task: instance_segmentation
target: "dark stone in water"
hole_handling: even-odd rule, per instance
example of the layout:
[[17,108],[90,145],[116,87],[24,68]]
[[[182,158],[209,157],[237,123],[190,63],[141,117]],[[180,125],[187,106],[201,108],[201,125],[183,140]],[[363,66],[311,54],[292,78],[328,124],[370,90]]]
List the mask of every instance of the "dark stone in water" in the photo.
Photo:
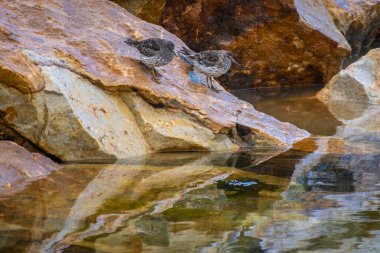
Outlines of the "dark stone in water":
[[243,193],[257,193],[261,190],[264,189],[268,189],[273,190],[277,188],[276,186],[266,184],[259,181],[254,181],[250,179],[242,179],[236,180],[238,179],[234,179],[232,180],[222,180],[217,182],[217,188],[219,189],[223,189],[229,191],[235,191]]
[[305,172],[302,178],[302,183],[307,191],[322,191],[345,192],[354,192],[354,177],[353,172],[345,169],[337,169],[335,168],[331,169],[327,169],[325,164],[321,164],[320,167],[313,171]]

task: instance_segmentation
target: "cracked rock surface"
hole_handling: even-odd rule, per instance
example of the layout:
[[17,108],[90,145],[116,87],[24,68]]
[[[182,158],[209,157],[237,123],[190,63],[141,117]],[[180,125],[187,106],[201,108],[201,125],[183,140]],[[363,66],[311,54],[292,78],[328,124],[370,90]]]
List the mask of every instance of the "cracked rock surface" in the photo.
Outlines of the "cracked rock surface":
[[295,142],[309,136],[307,132],[287,123],[283,123],[272,117],[256,111],[251,105],[238,99],[224,90],[219,93],[212,92],[202,85],[190,82],[186,64],[178,59],[158,70],[162,75],[161,84],[156,84],[137,60],[138,54],[123,42],[127,38],[143,39],[150,37],[161,37],[173,41],[178,49],[185,45],[182,41],[162,28],[142,21],[114,3],[104,0],[77,1],[73,0],[12,1],[0,0],[0,114],[4,123],[45,151],[63,160],[109,159],[122,158],[155,152],[179,150],[236,150],[243,147],[258,148],[268,147],[279,149],[288,148]]

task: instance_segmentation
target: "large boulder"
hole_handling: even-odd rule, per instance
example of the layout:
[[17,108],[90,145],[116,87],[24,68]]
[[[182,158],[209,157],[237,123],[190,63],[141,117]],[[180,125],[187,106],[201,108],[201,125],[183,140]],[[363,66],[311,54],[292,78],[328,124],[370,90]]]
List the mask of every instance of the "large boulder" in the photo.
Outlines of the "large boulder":
[[[365,107],[370,104],[379,105],[380,103],[380,49],[374,49],[354,63],[334,76],[327,86],[318,93],[318,98],[327,103],[333,110],[338,109],[338,107],[347,109],[351,107],[353,103],[359,104]],[[338,106],[333,105],[338,103]]]
[[[160,24],[186,42],[190,48],[195,50],[218,49],[226,49],[232,51],[240,62],[244,65],[244,69],[234,68],[231,73],[222,79],[224,85],[232,89],[246,87],[292,85],[300,85],[326,82],[339,71],[342,58],[349,55],[351,49],[345,38],[336,27],[327,10],[322,0],[273,0],[253,1],[215,0],[201,1],[167,0],[165,6],[151,13],[152,16],[161,15]],[[128,1],[116,0],[141,17],[145,19],[147,8],[138,8]],[[162,4],[162,0],[145,1],[145,6]],[[150,18],[150,21],[158,20]]]
[[24,137],[51,154],[63,160],[101,159],[122,158],[154,152],[178,150],[236,150],[240,147],[255,147],[288,148],[295,142],[308,136],[307,132],[287,123],[282,123],[272,117],[258,112],[249,104],[238,99],[227,92],[216,93],[199,84],[192,83],[188,78],[186,64],[177,59],[159,70],[162,75],[161,84],[155,83],[147,72],[137,61],[138,53],[124,43],[125,38],[141,39],[151,37],[161,37],[173,41],[178,49],[186,45],[182,41],[162,28],[142,21],[115,4],[105,0],[75,1],[52,0],[28,1],[0,1],[0,89],[0,109],[2,121]]
[[380,0],[368,0],[364,1],[350,0],[324,0],[325,3],[337,27],[346,38],[352,48],[354,55],[358,55],[363,48],[365,49],[373,43],[380,32]]

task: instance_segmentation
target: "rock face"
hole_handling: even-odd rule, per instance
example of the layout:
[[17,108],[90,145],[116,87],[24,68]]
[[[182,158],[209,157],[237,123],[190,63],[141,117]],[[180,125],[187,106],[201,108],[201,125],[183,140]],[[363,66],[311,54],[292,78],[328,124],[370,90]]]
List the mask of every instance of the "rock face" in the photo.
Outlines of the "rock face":
[[159,24],[163,12],[166,4],[166,0],[110,0],[127,9],[130,13],[148,22],[155,24]]
[[142,21],[115,4],[105,0],[83,2],[71,0],[45,0],[37,2],[29,0],[20,2],[0,1],[0,114],[4,123],[47,152],[63,160],[103,159],[122,158],[154,152],[177,150],[235,150],[241,147],[262,147],[287,148],[297,141],[308,136],[307,132],[258,112],[249,104],[239,100],[227,92],[214,93],[201,85],[190,82],[187,73],[186,64],[177,59],[159,70],[162,75],[161,84],[156,84],[148,73],[137,61],[138,54],[123,42],[128,37],[138,39],[157,37],[169,39],[179,48],[185,45],[181,40],[160,27]]
[[289,0],[283,1],[275,0],[253,1],[217,0],[203,1],[199,0],[189,1],[175,0],[177,1],[166,1],[166,5],[162,15],[161,24],[167,29],[181,38],[194,50],[217,49],[230,49],[244,66],[244,70],[235,69],[222,80],[225,85],[232,89],[244,87],[292,85],[299,85],[326,82],[339,71],[341,58],[350,54],[350,46],[334,24],[322,0]]
[[340,72],[335,76],[332,79],[324,89],[318,93],[318,98],[334,107],[333,103],[344,103],[344,108],[349,108],[353,102],[363,105],[371,104],[378,105],[380,104],[380,49],[375,49],[370,51],[367,55]]
[[60,166],[49,159],[39,154],[32,153],[12,142],[4,141],[0,141],[0,191],[1,195],[12,194],[24,188],[27,183],[42,177],[46,176],[52,172],[58,170]]
[[356,54],[360,53],[361,49],[369,46],[373,43],[380,31],[380,0],[368,0],[364,1],[350,0],[324,0],[325,3],[337,27],[346,38],[352,48],[353,53]]

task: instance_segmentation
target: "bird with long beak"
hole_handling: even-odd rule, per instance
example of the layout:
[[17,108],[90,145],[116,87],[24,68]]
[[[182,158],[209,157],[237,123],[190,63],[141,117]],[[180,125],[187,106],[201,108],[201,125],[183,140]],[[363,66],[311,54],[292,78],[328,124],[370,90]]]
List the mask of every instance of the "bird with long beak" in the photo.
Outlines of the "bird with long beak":
[[242,67],[233,57],[232,53],[228,51],[224,50],[209,50],[196,53],[184,47],[178,52],[185,57],[190,61],[196,72],[202,73],[206,75],[206,81],[208,87],[216,92],[220,91],[213,86],[212,81],[213,77],[218,77],[227,73],[230,69],[233,63],[237,64],[241,69]]
[[139,51],[140,55],[140,62],[145,66],[146,66],[151,73],[155,82],[159,83],[159,81],[161,74],[157,71],[156,67],[163,66],[169,64],[176,55],[175,51],[175,47],[174,43],[168,40],[157,38],[151,38],[139,41],[131,39],[125,40],[125,43],[135,48]]

